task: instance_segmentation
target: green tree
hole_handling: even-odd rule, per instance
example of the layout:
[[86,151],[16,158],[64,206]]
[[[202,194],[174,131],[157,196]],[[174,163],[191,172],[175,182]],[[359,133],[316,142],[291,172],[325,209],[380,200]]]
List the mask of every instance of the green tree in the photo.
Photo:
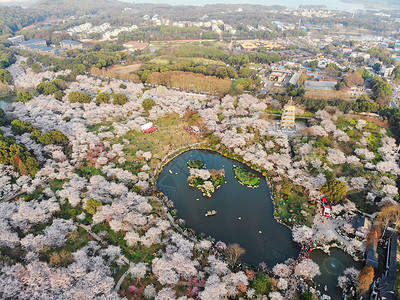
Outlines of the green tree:
[[98,208],[102,206],[102,202],[96,200],[92,198],[86,202],[86,211],[90,214],[95,214]]
[[22,121],[18,119],[16,119],[11,122],[11,128],[14,133],[20,135],[24,133],[30,133],[36,130],[37,130],[37,128],[27,121]]
[[391,85],[386,82],[380,77],[376,76],[371,80],[373,94],[375,99],[384,98],[392,96],[393,93]]
[[153,99],[149,98],[148,98],[144,100],[143,99],[142,106],[146,112],[150,111],[156,104],[156,103]]
[[64,143],[69,141],[67,136],[63,133],[61,131],[55,130],[56,131],[51,131],[51,136],[54,141],[58,143]]
[[29,173],[34,177],[39,170],[39,164],[37,160],[33,157],[32,156],[28,156],[26,159],[25,165]]
[[109,103],[110,101],[110,95],[107,93],[99,93],[99,94],[96,98],[96,102],[101,103]]
[[59,91],[59,89],[56,84],[55,84],[52,82],[45,82],[43,81],[37,85],[36,90],[39,94],[49,95],[53,94],[58,91]]
[[392,75],[393,79],[393,80],[398,81],[400,81],[400,68],[398,65],[394,70]]
[[54,98],[58,100],[62,100],[65,95],[65,93],[60,90],[56,91],[54,94]]
[[51,133],[46,133],[38,135],[37,139],[37,143],[38,142],[45,145],[49,145],[54,144],[54,140]]
[[116,105],[123,105],[127,103],[128,101],[128,97],[124,94],[118,93],[113,96],[113,104]]
[[39,63],[35,63],[31,65],[31,68],[33,72],[37,74],[38,73],[42,71],[42,68],[40,64]]
[[17,94],[16,101],[22,102],[25,103],[31,100],[32,98],[32,94],[26,91],[18,91]]
[[270,278],[266,275],[261,273],[259,273],[253,283],[252,286],[257,292],[257,293],[262,295],[266,295],[269,293],[271,286],[271,282]]
[[0,82],[4,83],[11,84],[13,80],[13,78],[9,71],[4,69],[0,69]]
[[72,67],[72,72],[77,75],[82,74],[86,71],[86,68],[84,64],[73,64]]
[[90,103],[91,99],[92,99],[90,95],[86,93],[75,91],[68,93],[68,98],[71,103],[77,103],[75,102],[84,103]]
[[310,68],[313,70],[311,71],[315,71],[317,69],[318,65],[318,61],[316,60],[310,62]]
[[321,192],[327,196],[331,201],[336,202],[343,200],[343,199],[347,194],[347,189],[346,184],[339,180],[328,180],[321,188]]
[[369,79],[371,76],[370,72],[368,70],[364,69],[362,72],[362,74],[361,74],[364,80]]
[[53,82],[60,90],[64,90],[68,88],[68,83],[64,80],[60,78],[58,78],[53,81]]
[[[0,108],[0,125],[4,124],[3,123],[3,119],[5,115],[5,114],[4,110]],[[2,136],[2,132],[0,129],[0,137]]]

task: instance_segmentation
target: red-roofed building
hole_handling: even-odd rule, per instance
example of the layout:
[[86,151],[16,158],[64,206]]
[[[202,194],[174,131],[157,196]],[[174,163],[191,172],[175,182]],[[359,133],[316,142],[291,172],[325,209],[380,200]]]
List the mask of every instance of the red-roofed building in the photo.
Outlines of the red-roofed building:
[[152,124],[154,123],[150,122],[148,123],[147,123],[141,126],[141,128],[142,132],[147,133],[151,133],[157,131],[157,128]]
[[142,50],[146,48],[149,44],[146,42],[135,41],[131,41],[126,43],[125,43],[122,45],[128,49],[128,51]]
[[323,207],[323,211],[322,212],[323,216],[327,217],[331,217],[331,207],[328,205],[327,205]]

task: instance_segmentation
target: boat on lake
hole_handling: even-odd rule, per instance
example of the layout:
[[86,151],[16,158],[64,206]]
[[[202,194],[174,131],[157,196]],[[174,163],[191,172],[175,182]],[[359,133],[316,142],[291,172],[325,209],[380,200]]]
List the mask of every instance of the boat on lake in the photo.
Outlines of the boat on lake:
[[217,214],[217,211],[215,210],[211,210],[213,211],[206,211],[208,212],[204,215],[207,216],[212,216]]

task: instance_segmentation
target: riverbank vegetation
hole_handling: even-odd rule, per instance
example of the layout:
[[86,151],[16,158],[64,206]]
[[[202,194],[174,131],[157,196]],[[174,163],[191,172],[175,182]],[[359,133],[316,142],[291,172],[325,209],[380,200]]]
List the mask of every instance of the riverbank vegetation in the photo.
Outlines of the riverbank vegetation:
[[248,187],[255,188],[259,186],[261,182],[260,178],[254,174],[245,171],[245,170],[238,166],[233,166],[233,170],[235,177],[238,181],[240,183]]
[[199,160],[192,160],[194,161],[189,161],[187,164],[188,168],[195,169],[201,169],[205,167],[205,163],[203,161]]

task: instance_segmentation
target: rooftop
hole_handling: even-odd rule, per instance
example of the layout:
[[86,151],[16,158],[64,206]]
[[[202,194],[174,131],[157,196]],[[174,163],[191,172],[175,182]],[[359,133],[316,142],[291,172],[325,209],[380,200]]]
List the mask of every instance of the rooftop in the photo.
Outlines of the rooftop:
[[36,43],[45,42],[45,40],[39,39],[35,39],[31,40],[25,41],[20,44],[24,45],[27,45]]
[[59,43],[65,43],[69,44],[78,45],[83,44],[81,43],[76,41],[70,40],[63,40]]

